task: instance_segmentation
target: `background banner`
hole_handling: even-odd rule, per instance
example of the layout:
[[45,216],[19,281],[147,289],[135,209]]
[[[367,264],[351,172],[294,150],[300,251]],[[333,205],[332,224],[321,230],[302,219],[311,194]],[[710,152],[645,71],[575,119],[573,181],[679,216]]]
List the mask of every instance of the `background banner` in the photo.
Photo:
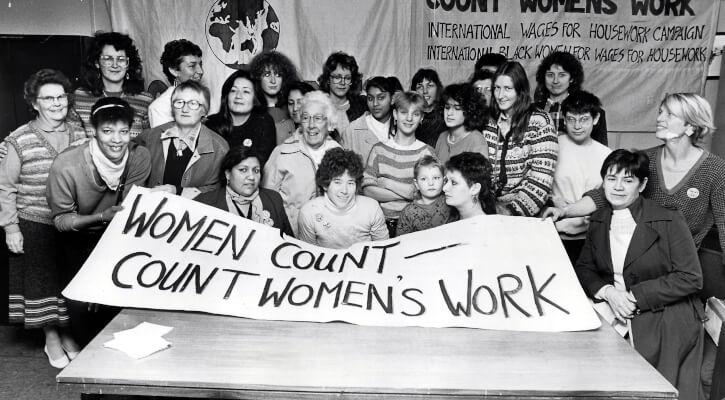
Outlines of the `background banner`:
[[198,311],[259,319],[326,322],[343,321],[363,325],[390,326],[461,327],[506,330],[543,331],[570,331],[596,329],[600,323],[584,294],[551,222],[533,218],[488,216],[463,221],[385,241],[360,243],[345,250],[330,250],[282,236],[278,230],[181,197],[134,187],[86,263],[62,293],[73,300],[127,307]]
[[316,80],[326,57],[333,51],[342,50],[355,56],[365,77],[396,75],[407,89],[413,74],[419,67],[432,67],[439,71],[444,85],[468,79],[478,56],[488,51],[501,52],[525,65],[531,79],[533,94],[535,70],[541,59],[554,50],[570,51],[581,60],[586,73],[585,88],[602,98],[608,118],[607,124],[611,131],[653,131],[659,102],[665,94],[680,91],[699,92],[703,87],[713,44],[720,0],[708,0],[360,0],[110,0],[112,29],[130,34],[139,45],[147,81],[164,78],[159,61],[164,44],[172,39],[186,38],[200,45],[204,53],[205,81],[212,91],[212,109],[217,110],[221,83],[234,69],[265,49],[276,49],[286,54],[297,64],[304,80]]

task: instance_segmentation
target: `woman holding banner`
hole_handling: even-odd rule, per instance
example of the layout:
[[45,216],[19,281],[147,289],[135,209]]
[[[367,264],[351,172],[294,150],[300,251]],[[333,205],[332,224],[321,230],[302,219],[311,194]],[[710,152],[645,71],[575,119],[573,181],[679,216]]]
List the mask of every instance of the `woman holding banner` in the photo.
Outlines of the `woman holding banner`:
[[672,384],[678,389],[680,399],[698,399],[700,392],[700,374],[703,351],[703,326],[704,310],[697,294],[702,287],[703,279],[696,248],[684,219],[678,211],[667,209],[639,195],[648,183],[649,160],[646,154],[619,149],[613,152],[605,159],[600,172],[607,205],[591,215],[586,240],[575,269],[580,282],[587,295],[596,301],[605,301],[616,319],[611,323],[623,325],[618,331],[630,340],[636,350]]
[[[144,185],[152,168],[148,149],[131,144],[131,129],[134,119],[134,110],[124,99],[110,97],[100,99],[92,108],[90,119],[96,133],[95,137],[82,145],[69,149],[58,156],[52,164],[47,187],[47,196],[53,222],[60,235],[66,262],[64,276],[66,285],[80,268],[95,246],[107,225],[121,208],[120,203],[132,185]],[[115,314],[115,309],[97,307],[67,299],[73,335],[84,346]]]
[[452,221],[464,219],[486,214],[496,214],[495,199],[491,177],[492,168],[490,162],[481,153],[464,152],[450,158],[446,163],[446,178],[443,188],[446,204],[455,209]]
[[488,143],[489,156],[493,169],[493,177],[496,190],[496,210],[498,214],[521,216],[537,216],[546,202],[551,191],[558,153],[557,133],[548,114],[541,111],[532,106],[529,91],[529,83],[524,68],[517,62],[506,62],[497,70],[494,81],[494,99],[491,109],[492,117],[482,132]]
[[52,367],[63,368],[78,351],[78,346],[65,329],[69,322],[65,300],[59,295],[63,286],[59,271],[58,253],[60,249],[57,242],[50,209],[45,194],[52,162],[69,145],[86,137],[85,130],[66,122],[69,106],[70,81],[58,70],[42,69],[31,76],[24,84],[24,98],[37,117],[13,132],[7,138],[7,153],[0,163],[0,223],[5,231],[7,248],[12,254],[9,259],[9,322],[22,323],[26,329],[42,328],[45,335],[45,351]]
[[252,148],[242,146],[232,147],[226,155],[221,165],[219,178],[222,183],[222,188],[199,195],[194,200],[220,209],[253,221],[279,229],[288,236],[294,236],[293,232],[288,219],[281,196],[274,190],[259,187],[261,180],[263,162],[261,156]]

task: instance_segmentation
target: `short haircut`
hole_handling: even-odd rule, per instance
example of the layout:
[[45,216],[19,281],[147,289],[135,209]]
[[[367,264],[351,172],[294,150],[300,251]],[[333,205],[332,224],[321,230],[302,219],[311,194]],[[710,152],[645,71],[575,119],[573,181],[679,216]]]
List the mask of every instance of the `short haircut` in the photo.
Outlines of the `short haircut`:
[[376,88],[383,92],[387,92],[392,96],[399,91],[403,91],[402,85],[399,80],[395,77],[389,77],[377,76],[368,80],[365,84],[365,91],[368,92],[372,88]]
[[540,102],[545,101],[549,96],[549,92],[545,85],[545,78],[546,74],[552,65],[558,65],[570,75],[570,80],[568,90],[570,94],[580,90],[585,78],[584,71],[581,63],[575,56],[570,53],[562,51],[555,51],[546,56],[538,67],[536,73],[536,77],[537,87],[535,91],[535,102]]
[[479,201],[483,210],[487,214],[496,214],[495,203],[495,194],[491,176],[492,174],[492,167],[488,159],[480,153],[468,152],[464,152],[451,157],[444,167],[449,171],[453,170],[459,172],[469,186],[471,186],[476,183],[480,183],[481,189],[479,195]]
[[495,73],[488,70],[485,70],[477,69],[471,76],[469,80],[470,84],[475,84],[475,82],[483,80],[491,80],[491,81],[493,85],[493,81]]
[[561,107],[564,117],[568,113],[580,115],[589,113],[594,119],[601,114],[602,106],[601,102],[598,97],[586,91],[581,90],[568,95],[567,97],[562,103]]
[[141,93],[144,89],[144,82],[141,59],[138,50],[133,41],[128,35],[117,32],[97,32],[95,35],[87,52],[87,56],[83,66],[84,73],[81,79],[81,87],[89,91],[95,96],[102,96],[104,88],[103,81],[99,68],[97,66],[104,47],[108,45],[112,46],[117,51],[124,51],[129,60],[127,68],[127,76],[123,82],[123,92],[129,94],[135,95]]
[[190,81],[183,82],[176,86],[172,94],[171,98],[173,99],[176,95],[178,93],[184,90],[192,90],[202,95],[205,102],[204,105],[205,109],[208,113],[210,106],[210,92],[208,88],[204,85],[198,82],[189,80]]
[[91,111],[90,121],[93,127],[97,130],[101,124],[108,123],[125,122],[130,128],[134,120],[134,110],[124,99],[113,97],[105,97],[100,99],[92,106]]
[[360,94],[362,79],[362,75],[359,71],[359,68],[355,58],[348,54],[341,51],[333,53],[328,57],[323,66],[323,72],[318,78],[318,83],[322,91],[329,93],[330,89],[329,82],[330,77],[333,71],[339,67],[350,70],[352,77],[352,81],[348,93],[348,97]]
[[175,82],[175,76],[170,71],[171,68],[178,69],[182,61],[184,56],[190,55],[202,58],[202,51],[200,47],[189,40],[183,39],[177,39],[169,42],[165,44],[164,49],[160,58],[160,62],[164,73],[170,83]]
[[[440,95],[440,91],[443,87],[443,86],[437,72],[433,69],[427,68],[421,68],[414,74],[411,81],[411,85],[410,90],[415,91],[418,84],[422,83],[423,80],[427,80],[436,84],[438,91],[438,95]],[[437,101],[439,99],[433,99]]]
[[322,105],[328,122],[328,130],[337,129],[338,118],[335,107],[332,102],[328,94],[319,90],[315,90],[305,94],[302,100],[301,110],[306,108],[309,105],[315,103]]
[[453,84],[446,87],[441,96],[441,107],[445,109],[446,103],[450,100],[457,102],[463,111],[464,119],[464,126],[467,131],[483,129],[489,118],[488,108],[486,105],[484,97],[473,88],[472,84],[465,83]]
[[506,62],[507,58],[503,55],[498,53],[486,53],[477,60],[475,64],[475,70],[479,70],[486,66],[490,66],[496,69]]
[[261,169],[264,165],[265,161],[259,153],[252,147],[240,146],[231,147],[224,157],[220,166],[219,175],[219,180],[224,185],[226,185],[226,175],[225,173],[229,171],[241,162],[249,158],[257,158],[260,164]]
[[33,108],[33,103],[36,102],[41,87],[47,84],[57,84],[62,86],[65,92],[69,97],[69,107],[72,107],[72,87],[68,78],[60,71],[52,69],[41,69],[30,76],[24,84],[24,92],[23,90],[24,99],[34,115],[37,115],[37,111]]
[[600,172],[600,176],[604,178],[611,168],[612,172],[618,173],[623,170],[627,174],[636,177],[642,182],[649,176],[649,158],[643,151],[631,151],[623,149],[618,149],[608,155],[603,162]]
[[412,106],[416,107],[422,111],[425,104],[425,100],[421,95],[416,92],[412,91],[406,92],[396,92],[392,100],[393,107],[395,110],[399,110],[402,108],[409,108]]
[[441,174],[445,174],[445,169],[443,164],[435,157],[431,155],[425,155],[418,160],[414,165],[413,171],[414,173],[414,178],[417,179],[420,170],[425,167],[430,167],[437,168]]
[[351,150],[345,150],[338,147],[329,150],[325,153],[317,170],[316,175],[316,183],[320,188],[327,189],[333,179],[343,175],[346,172],[355,180],[358,192],[360,192],[364,169],[361,157]]
[[275,51],[266,51],[255,56],[250,62],[249,69],[255,88],[256,96],[260,104],[267,106],[267,101],[261,86],[261,81],[266,70],[269,69],[279,74],[282,80],[281,87],[277,100],[276,107],[281,107],[282,94],[285,92],[285,88],[293,82],[299,81],[299,76],[296,67],[290,59],[282,53]]
[[696,144],[705,135],[713,133],[715,129],[711,106],[702,96],[694,93],[673,93],[665,96],[660,105],[665,108],[671,113],[678,117],[693,128],[693,133],[690,137],[691,143]]

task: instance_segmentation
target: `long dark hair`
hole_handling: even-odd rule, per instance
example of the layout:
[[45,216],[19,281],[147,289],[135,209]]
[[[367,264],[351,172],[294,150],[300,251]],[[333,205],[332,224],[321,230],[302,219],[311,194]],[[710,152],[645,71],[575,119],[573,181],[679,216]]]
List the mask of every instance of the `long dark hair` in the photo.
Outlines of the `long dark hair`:
[[441,105],[445,110],[447,100],[452,100],[458,103],[463,112],[464,120],[463,126],[467,131],[480,130],[485,126],[489,118],[488,112],[488,108],[482,95],[475,91],[472,84],[466,83],[448,85],[443,91],[441,98]]
[[269,51],[258,54],[251,61],[249,68],[253,82],[255,86],[255,94],[260,104],[264,106],[268,106],[267,100],[261,86],[261,81],[266,69],[279,73],[282,80],[280,91],[277,96],[277,102],[275,106],[276,108],[286,107],[286,102],[281,101],[286,99],[283,95],[290,84],[299,80],[299,76],[296,67],[288,57],[281,53],[276,51]]
[[[511,124],[510,130],[514,142],[518,142],[522,140],[529,122],[529,119],[533,110],[530,92],[529,82],[524,69],[521,64],[515,61],[507,61],[496,71],[493,82],[494,87],[499,77],[506,76],[511,79],[517,95],[517,98],[509,113],[510,124]],[[494,99],[491,105],[492,114],[494,119],[498,119],[502,112],[499,108],[497,101]]]
[[[222,86],[219,112],[209,116],[205,124],[210,129],[226,138],[231,132],[233,128],[233,123],[231,113],[228,104],[228,97],[236,79],[241,78],[248,80],[254,85],[250,72],[243,70],[237,70],[230,75],[225,81]],[[260,112],[258,100],[256,96],[253,96],[254,106],[251,113]]]
[[102,75],[100,69],[97,65],[100,61],[100,56],[104,47],[108,45],[112,46],[116,51],[124,51],[129,60],[127,71],[127,78],[124,79],[123,86],[123,92],[127,94],[133,95],[141,93],[144,89],[144,81],[142,68],[142,64],[139,53],[132,39],[127,35],[116,32],[97,32],[88,50],[88,54],[84,62],[79,87],[88,91],[95,96],[102,96],[104,89]]

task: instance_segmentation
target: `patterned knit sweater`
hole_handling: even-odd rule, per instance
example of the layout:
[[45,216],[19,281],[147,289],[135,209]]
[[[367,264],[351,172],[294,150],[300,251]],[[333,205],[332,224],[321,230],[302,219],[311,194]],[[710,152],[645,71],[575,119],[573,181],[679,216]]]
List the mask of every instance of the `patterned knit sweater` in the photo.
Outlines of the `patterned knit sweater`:
[[[642,194],[645,198],[649,198],[664,207],[679,210],[684,217],[697,247],[701,245],[704,238],[715,223],[717,227],[721,250],[723,251],[723,262],[725,262],[725,160],[711,153],[704,151],[700,158],[676,186],[668,190],[664,185],[663,168],[661,164],[663,145],[644,150],[649,158],[649,175],[647,184]],[[590,191],[584,195],[590,196],[599,208],[606,206],[607,202],[602,188]]]
[[[497,198],[497,202],[502,203],[508,208],[512,215],[523,216],[536,216],[544,205],[551,191],[558,153],[558,144],[557,133],[548,114],[537,110],[532,112],[522,140],[514,143],[512,136],[509,140],[508,149],[505,158],[505,166],[507,181],[502,189],[501,196]],[[500,184],[499,179],[505,138],[500,134],[496,120],[491,119],[483,131],[484,136],[488,144],[489,158],[493,167],[492,178],[494,185],[498,190]]]
[[[78,120],[82,123],[89,137],[95,136],[95,132],[90,120],[92,106],[104,96],[95,96],[90,92],[79,88],[74,93],[74,107],[72,111],[69,111],[69,119]],[[148,108],[153,99],[149,93],[142,92],[136,95],[122,94],[121,98],[129,103],[134,110],[134,120],[130,130],[131,136],[136,137],[142,130],[150,127],[148,116]]]
[[[391,141],[386,143],[380,142],[374,145],[371,150],[366,165],[362,187],[373,186],[377,186],[377,178],[382,177],[387,178],[398,182],[412,185],[414,178],[414,165],[420,158],[426,155],[434,156],[434,149],[422,142],[417,140],[409,149],[401,149]],[[406,200],[393,200],[395,201],[381,202],[380,205],[386,218],[391,218],[398,219],[402,210],[411,202]]]
[[[27,124],[22,126],[8,136],[6,140],[14,149],[20,160],[20,173],[16,187],[17,191],[15,198],[18,216],[26,220],[47,224],[52,224],[50,217],[50,210],[46,198],[46,186],[51,164],[59,153],[48,141],[41,132],[34,128],[32,124]],[[86,138],[85,132],[79,127],[68,124],[68,143],[72,144]]]

